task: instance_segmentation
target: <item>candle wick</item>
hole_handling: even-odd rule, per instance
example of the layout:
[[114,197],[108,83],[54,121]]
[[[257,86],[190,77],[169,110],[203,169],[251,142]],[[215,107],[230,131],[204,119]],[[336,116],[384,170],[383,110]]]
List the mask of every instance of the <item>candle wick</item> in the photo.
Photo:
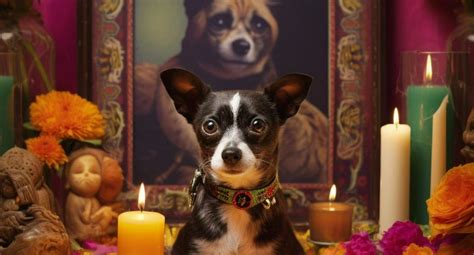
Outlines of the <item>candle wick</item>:
[[399,123],[395,123],[396,130],[397,128],[398,130]]

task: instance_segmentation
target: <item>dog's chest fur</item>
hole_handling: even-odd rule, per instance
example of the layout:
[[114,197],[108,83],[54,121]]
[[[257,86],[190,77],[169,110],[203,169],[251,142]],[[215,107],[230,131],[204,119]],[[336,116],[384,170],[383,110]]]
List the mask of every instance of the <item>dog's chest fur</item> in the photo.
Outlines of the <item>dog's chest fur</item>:
[[304,254],[292,232],[292,229],[287,217],[283,212],[282,202],[283,198],[281,190],[277,194],[277,203],[267,210],[260,205],[246,210],[236,208],[232,205],[224,204],[207,194],[204,188],[200,188],[191,220],[182,228],[174,246],[172,254],[194,254],[227,255],[241,254],[243,255],[300,254]]
[[273,246],[269,244],[261,246],[256,246],[254,240],[259,231],[260,225],[258,222],[254,222],[248,212],[244,210],[238,209],[231,205],[222,204],[219,209],[223,221],[227,227],[227,231],[221,237],[214,241],[200,240],[196,240],[195,243],[200,254],[273,254]]

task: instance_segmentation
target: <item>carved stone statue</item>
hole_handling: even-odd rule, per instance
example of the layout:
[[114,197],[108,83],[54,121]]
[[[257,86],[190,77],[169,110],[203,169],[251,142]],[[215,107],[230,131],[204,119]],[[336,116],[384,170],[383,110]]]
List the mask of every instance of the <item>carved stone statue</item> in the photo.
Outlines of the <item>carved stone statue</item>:
[[44,181],[43,172],[43,163],[36,157],[31,153],[26,150],[16,147],[15,147],[7,151],[2,157],[6,163],[7,162],[9,168],[14,171],[23,171],[29,175],[33,183],[37,193],[38,197],[38,204],[54,212],[58,212],[55,209],[54,195]]
[[465,146],[461,151],[462,154],[467,162],[474,162],[474,107],[471,111],[467,121],[466,127],[464,132],[463,133],[463,140],[465,144]]
[[71,238],[79,240],[93,239],[97,239],[115,231],[115,224],[118,213],[114,210],[112,206],[104,205],[100,203],[98,198],[101,193],[101,201],[113,202],[122,186],[123,180],[120,167],[118,167],[120,175],[112,174],[112,182],[109,181],[110,176],[106,175],[110,169],[110,164],[113,164],[103,151],[96,149],[86,148],[75,151],[70,155],[68,164],[65,169],[66,187],[69,191],[66,201],[65,212],[65,219],[66,227]]
[[38,204],[38,195],[29,172],[19,167],[31,156],[26,150],[15,148],[5,153],[5,155],[16,155],[8,158],[4,156],[0,158],[0,254],[4,255],[17,254],[23,255],[38,254],[50,254],[55,255],[66,254],[70,254],[70,241],[65,228],[58,216],[48,209]]

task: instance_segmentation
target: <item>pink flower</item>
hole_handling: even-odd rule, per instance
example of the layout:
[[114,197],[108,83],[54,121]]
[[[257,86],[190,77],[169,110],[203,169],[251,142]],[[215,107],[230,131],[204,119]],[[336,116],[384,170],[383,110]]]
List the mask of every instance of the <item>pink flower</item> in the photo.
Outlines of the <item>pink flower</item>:
[[421,247],[426,246],[431,247],[429,240],[425,237],[424,237],[422,232],[418,225],[409,221],[403,222],[398,221],[393,224],[391,228],[385,232],[380,244],[383,249],[383,255],[398,255],[402,254],[405,248],[412,243],[416,244]]
[[363,232],[361,233],[352,235],[351,240],[349,241],[344,243],[344,247],[346,250],[346,254],[349,255],[375,255],[376,253],[376,248],[372,241],[370,239],[368,233]]
[[118,251],[116,246],[113,246],[103,245],[94,241],[93,241],[87,240],[89,241],[84,241],[83,246],[85,249],[93,251],[93,254],[96,255],[105,255],[111,253],[117,253]]

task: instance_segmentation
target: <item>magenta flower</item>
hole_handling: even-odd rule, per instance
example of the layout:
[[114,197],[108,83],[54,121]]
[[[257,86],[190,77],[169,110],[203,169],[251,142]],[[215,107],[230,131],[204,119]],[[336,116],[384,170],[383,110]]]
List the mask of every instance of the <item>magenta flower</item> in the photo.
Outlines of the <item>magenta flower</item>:
[[94,241],[84,241],[83,246],[85,249],[93,251],[93,254],[96,255],[105,255],[111,253],[117,253],[118,251],[116,246],[113,246],[103,245]]
[[429,240],[425,237],[424,237],[422,232],[418,225],[409,221],[404,222],[396,221],[392,226],[392,227],[385,232],[381,241],[380,240],[380,244],[383,250],[383,255],[398,255],[402,254],[405,248],[412,243],[414,243],[421,247],[426,246],[431,247]]
[[364,232],[361,233],[352,235],[351,240],[347,242],[346,241],[343,245],[346,250],[346,254],[349,255],[375,255],[376,253],[376,248],[374,244],[370,239],[368,233]]

